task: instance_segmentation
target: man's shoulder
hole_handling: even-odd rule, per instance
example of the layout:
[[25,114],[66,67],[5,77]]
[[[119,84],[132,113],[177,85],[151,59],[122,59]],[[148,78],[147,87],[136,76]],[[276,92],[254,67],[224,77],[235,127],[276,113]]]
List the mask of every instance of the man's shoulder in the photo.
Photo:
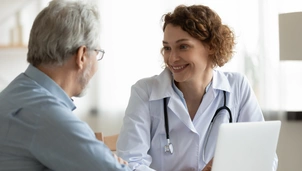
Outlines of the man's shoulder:
[[14,108],[19,109],[39,112],[44,111],[46,112],[51,111],[63,109],[67,108],[63,101],[54,95],[46,89],[32,80],[21,74],[15,79],[1,92],[0,97],[0,101],[4,108]]

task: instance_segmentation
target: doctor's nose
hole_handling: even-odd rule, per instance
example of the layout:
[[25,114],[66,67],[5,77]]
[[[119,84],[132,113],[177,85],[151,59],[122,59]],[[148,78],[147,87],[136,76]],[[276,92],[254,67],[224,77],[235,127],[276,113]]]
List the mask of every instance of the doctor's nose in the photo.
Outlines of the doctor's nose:
[[171,50],[168,56],[168,61],[169,63],[173,63],[179,60],[180,59],[179,55],[176,51],[171,49]]

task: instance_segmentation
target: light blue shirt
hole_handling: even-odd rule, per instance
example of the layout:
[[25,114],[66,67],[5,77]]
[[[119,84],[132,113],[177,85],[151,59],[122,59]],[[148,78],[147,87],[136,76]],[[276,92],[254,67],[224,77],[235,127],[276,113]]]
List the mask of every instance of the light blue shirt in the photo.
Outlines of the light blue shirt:
[[111,151],[101,142],[96,139],[94,133],[89,126],[71,112],[76,108],[72,101],[68,96],[55,82],[42,72],[30,64],[26,71],[15,78],[0,94],[0,170],[11,171],[40,171],[44,170],[65,171],[103,171],[110,170],[114,171],[131,170],[124,165],[119,164],[113,156]]
[[[117,154],[124,159],[128,161],[130,167],[139,171],[148,171],[154,169],[158,171],[176,171],[185,170],[198,171],[202,170],[209,161],[213,158],[220,124],[229,122],[229,114],[227,110],[223,110],[216,116],[211,129],[208,129],[216,110],[224,105],[224,90],[226,93],[226,105],[231,111],[233,122],[241,122],[264,121],[262,112],[255,95],[248,82],[247,78],[238,73],[224,72],[214,69],[212,82],[210,83],[193,120],[190,117],[182,94],[175,86],[173,89],[173,78],[171,72],[166,68],[161,74],[149,78],[145,78],[140,80],[132,86],[130,99],[126,110],[122,128],[117,143]],[[164,117],[164,108],[163,99],[168,97],[167,111],[169,118],[169,128],[170,140],[173,144],[174,152],[172,155],[164,150],[164,146],[167,144]],[[276,170],[278,161],[277,156],[271,170]]]

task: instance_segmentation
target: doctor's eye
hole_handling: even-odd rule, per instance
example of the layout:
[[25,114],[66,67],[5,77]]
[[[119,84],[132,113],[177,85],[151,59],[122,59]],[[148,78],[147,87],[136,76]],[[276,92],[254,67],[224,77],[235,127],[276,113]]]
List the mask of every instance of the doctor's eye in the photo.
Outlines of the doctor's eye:
[[171,48],[167,46],[164,46],[163,49],[163,51],[167,51],[171,50]]
[[185,49],[183,50],[188,49],[189,46],[184,44],[182,45],[180,45],[180,49]]

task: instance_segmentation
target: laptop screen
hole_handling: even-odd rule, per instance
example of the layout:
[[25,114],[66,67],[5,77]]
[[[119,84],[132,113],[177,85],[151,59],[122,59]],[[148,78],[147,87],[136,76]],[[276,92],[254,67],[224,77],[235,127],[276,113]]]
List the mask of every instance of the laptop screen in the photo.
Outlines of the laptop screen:
[[276,152],[280,129],[281,125],[281,121],[267,121],[263,122],[251,122],[229,123],[225,123],[220,126],[218,136],[213,162],[212,171],[270,171],[272,170],[274,158],[276,157]]

